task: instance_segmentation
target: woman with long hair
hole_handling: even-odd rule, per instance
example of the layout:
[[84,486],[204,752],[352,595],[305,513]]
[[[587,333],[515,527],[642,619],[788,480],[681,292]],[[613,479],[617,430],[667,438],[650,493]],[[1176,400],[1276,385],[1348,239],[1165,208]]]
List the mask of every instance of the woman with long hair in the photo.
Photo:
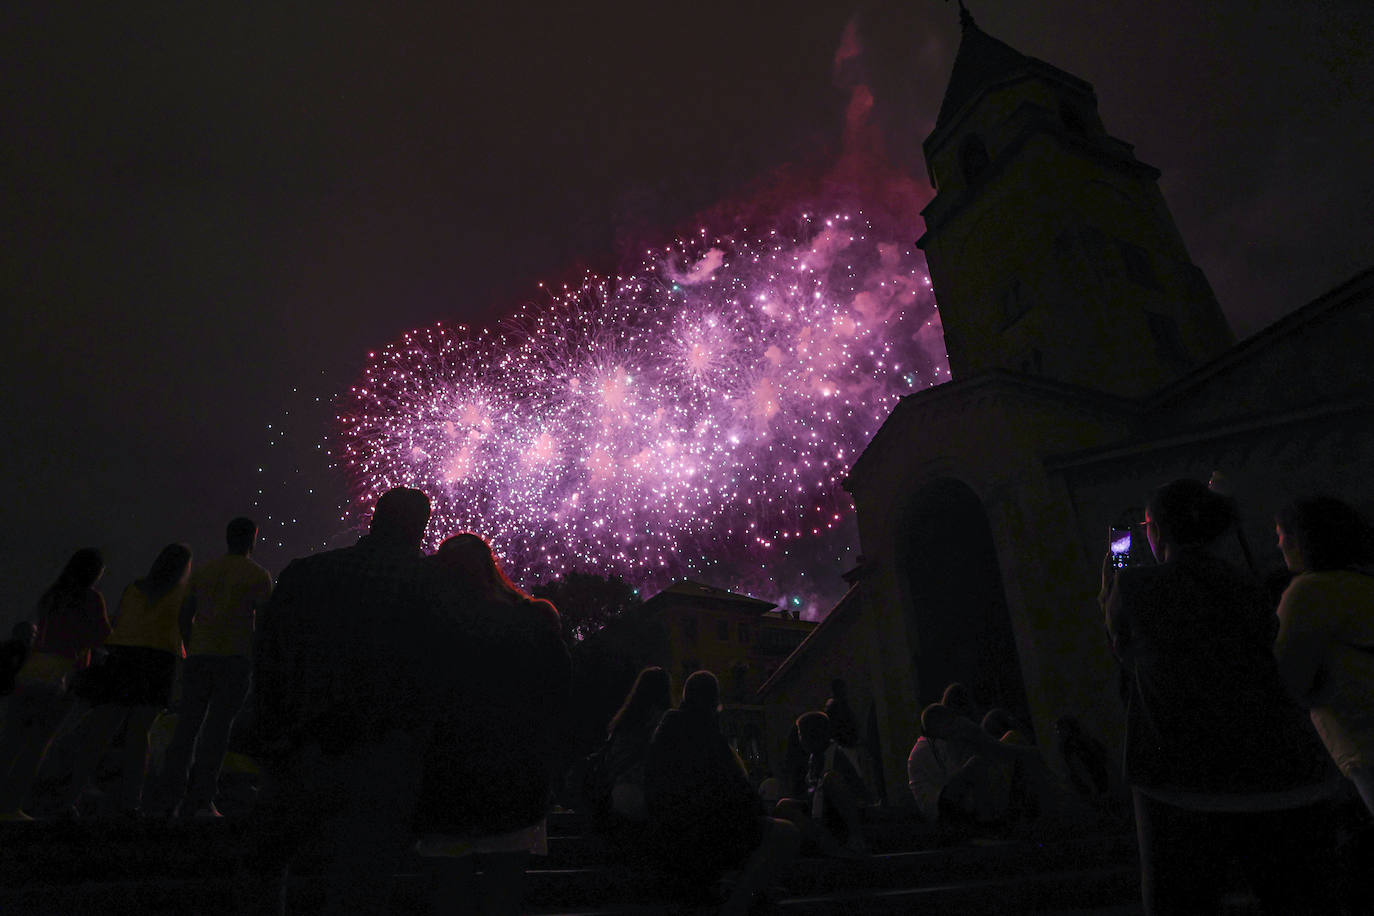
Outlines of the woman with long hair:
[[664,669],[653,665],[640,671],[622,706],[612,718],[607,728],[608,740],[604,761],[604,778],[611,788],[610,810],[615,816],[636,822],[646,820],[647,814],[644,792],[644,767],[650,740],[662,717],[672,707],[670,678]]
[[487,542],[477,534],[465,532],[446,538],[432,560],[440,574],[441,585],[449,588],[475,591],[481,599],[499,605],[529,605],[555,627],[559,626],[559,615],[550,601],[534,598],[516,586],[504,571]]
[[55,733],[73,704],[67,694],[71,676],[89,666],[92,650],[102,645],[111,631],[103,596],[94,587],[106,569],[100,551],[92,547],[75,551],[56,580],[40,597],[35,614],[36,636],[29,655],[16,678],[16,688],[0,739],[0,819],[28,819],[22,809]]
[[187,597],[192,554],[188,545],[173,542],[161,550],[146,575],[129,585],[121,596],[112,631],[106,642],[108,655],[99,692],[90,697],[92,708],[86,742],[77,752],[68,802],[74,805],[93,776],[101,756],[121,729],[125,736],[121,760],[121,777],[113,808],[124,813],[139,814],[147,765],[148,733],[158,714],[169,704],[179,661],[184,655],[181,613]]
[[472,908],[485,914],[517,912],[522,894],[524,870],[529,854],[547,854],[546,820],[560,746],[571,674],[569,656],[561,637],[557,612],[549,602],[530,598],[507,578],[487,543],[476,534],[464,533],[447,539],[430,561],[451,636],[447,683],[425,766],[415,828],[420,837],[417,850],[431,861],[431,905],[436,913]]
[[1233,530],[1238,517],[1234,503],[1198,481],[1184,479],[1159,487],[1148,499],[1144,531],[1158,565],[1125,567],[1114,575],[1105,604],[1106,626],[1126,680],[1125,777],[1133,789],[1146,913],[1212,911],[1224,886],[1215,879],[1236,859],[1267,911],[1290,913],[1328,912],[1321,864],[1334,847],[1329,807],[1338,783],[1306,716],[1287,694],[1271,651],[1277,623],[1259,582],[1217,555],[1216,545]]
[[742,916],[749,911],[756,895],[764,892],[779,868],[798,854],[801,838],[793,823],[765,816],[741,761],[719,730],[719,685],[710,671],[697,671],[687,678],[680,707],[665,713],[651,741],[644,771],[651,845],[663,869],[680,880],[685,893],[700,893],[728,870],[741,869],[741,875],[719,910],[726,916]]
[[1278,610],[1280,627],[1273,651],[1293,697],[1306,708],[1326,748],[1345,777],[1353,783],[1369,811],[1374,816],[1374,530],[1350,505],[1329,496],[1293,501],[1276,516],[1278,546],[1294,578],[1284,592]]

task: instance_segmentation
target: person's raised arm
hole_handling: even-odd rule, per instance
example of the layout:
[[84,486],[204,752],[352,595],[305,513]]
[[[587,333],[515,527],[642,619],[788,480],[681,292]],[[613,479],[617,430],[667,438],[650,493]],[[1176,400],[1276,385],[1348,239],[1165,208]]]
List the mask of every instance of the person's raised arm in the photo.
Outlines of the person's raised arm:
[[1112,554],[1109,549],[1104,555],[1101,566],[1100,585],[1098,596],[1098,605],[1105,610],[1106,604],[1114,585],[1117,568],[1112,563]]
[[1129,616],[1126,611],[1125,593],[1129,591],[1129,582],[1123,582],[1123,575],[1118,571],[1112,579],[1103,603],[1104,619],[1109,641],[1114,653],[1119,660],[1125,660],[1131,651],[1132,643],[1132,636]]

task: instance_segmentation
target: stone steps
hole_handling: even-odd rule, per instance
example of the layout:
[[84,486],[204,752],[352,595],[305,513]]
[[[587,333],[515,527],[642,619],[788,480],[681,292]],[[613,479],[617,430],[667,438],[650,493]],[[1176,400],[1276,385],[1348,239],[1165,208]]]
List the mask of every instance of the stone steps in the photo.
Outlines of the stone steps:
[[[807,857],[793,864],[779,880],[788,895],[777,902],[777,912],[799,916],[857,913],[1097,913],[1128,914],[1138,912],[1138,883],[1133,838],[1117,830],[1038,840],[1002,840],[935,846],[936,833],[902,817],[878,817],[863,829],[876,854],[858,861]],[[0,912],[23,914],[203,914],[209,916],[234,913],[232,872],[244,841],[243,823],[235,818],[216,821],[180,822],[97,820],[0,824]],[[557,813],[550,820],[550,856],[531,860],[525,902],[529,913],[622,916],[675,911],[672,897],[655,878],[613,861],[604,842],[586,832],[586,819]],[[396,877],[395,913],[421,911],[427,884],[424,859],[410,856]],[[292,913],[318,912],[327,882],[307,859],[295,873],[289,892]]]
[[[788,916],[838,916],[842,914],[895,914],[899,913],[952,914],[1065,913],[1105,910],[1136,914],[1137,874],[1133,866],[1119,865],[1009,878],[970,880],[911,887],[858,887],[826,893],[784,897],[776,902],[778,910]],[[184,916],[233,916],[233,881],[223,876],[194,879],[153,879],[33,886],[0,892],[0,905],[5,913],[29,916],[103,916],[114,913],[177,914]],[[532,892],[526,895],[525,911],[531,914],[574,914],[578,916],[624,916],[665,913],[673,908],[672,900],[654,894],[647,886],[616,900],[578,900],[575,892],[565,896]],[[294,879],[289,894],[290,913],[316,913],[324,901],[325,879],[314,876]],[[397,880],[393,912],[411,913],[423,910],[424,884],[419,875],[400,875]],[[556,884],[557,874],[543,876]]]

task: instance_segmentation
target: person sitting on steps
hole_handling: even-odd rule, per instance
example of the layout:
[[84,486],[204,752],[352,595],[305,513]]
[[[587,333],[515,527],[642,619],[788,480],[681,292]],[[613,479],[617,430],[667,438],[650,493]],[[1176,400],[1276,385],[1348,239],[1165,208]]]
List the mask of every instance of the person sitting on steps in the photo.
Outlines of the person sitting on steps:
[[829,717],[824,712],[809,712],[797,719],[796,728],[802,745],[809,755],[805,779],[806,797],[781,799],[774,810],[774,816],[788,820],[797,826],[804,839],[812,842],[828,855],[845,858],[860,857],[868,852],[860,827],[860,807],[868,801],[867,791],[859,774],[834,738]]

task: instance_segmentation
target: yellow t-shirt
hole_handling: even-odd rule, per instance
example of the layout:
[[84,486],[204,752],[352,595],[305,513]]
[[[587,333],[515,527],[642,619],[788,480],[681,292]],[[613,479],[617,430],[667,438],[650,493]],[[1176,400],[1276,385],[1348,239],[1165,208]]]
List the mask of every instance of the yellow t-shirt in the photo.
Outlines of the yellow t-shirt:
[[188,592],[188,585],[181,585],[172,589],[156,602],[150,603],[146,594],[137,585],[129,585],[121,597],[112,633],[106,641],[107,645],[119,645],[148,648],[172,652],[181,658],[185,655],[180,635],[179,614]]
[[190,655],[251,656],[256,609],[266,603],[272,589],[272,577],[265,569],[245,555],[229,554],[196,569],[192,576],[190,586],[195,605],[189,650]]

